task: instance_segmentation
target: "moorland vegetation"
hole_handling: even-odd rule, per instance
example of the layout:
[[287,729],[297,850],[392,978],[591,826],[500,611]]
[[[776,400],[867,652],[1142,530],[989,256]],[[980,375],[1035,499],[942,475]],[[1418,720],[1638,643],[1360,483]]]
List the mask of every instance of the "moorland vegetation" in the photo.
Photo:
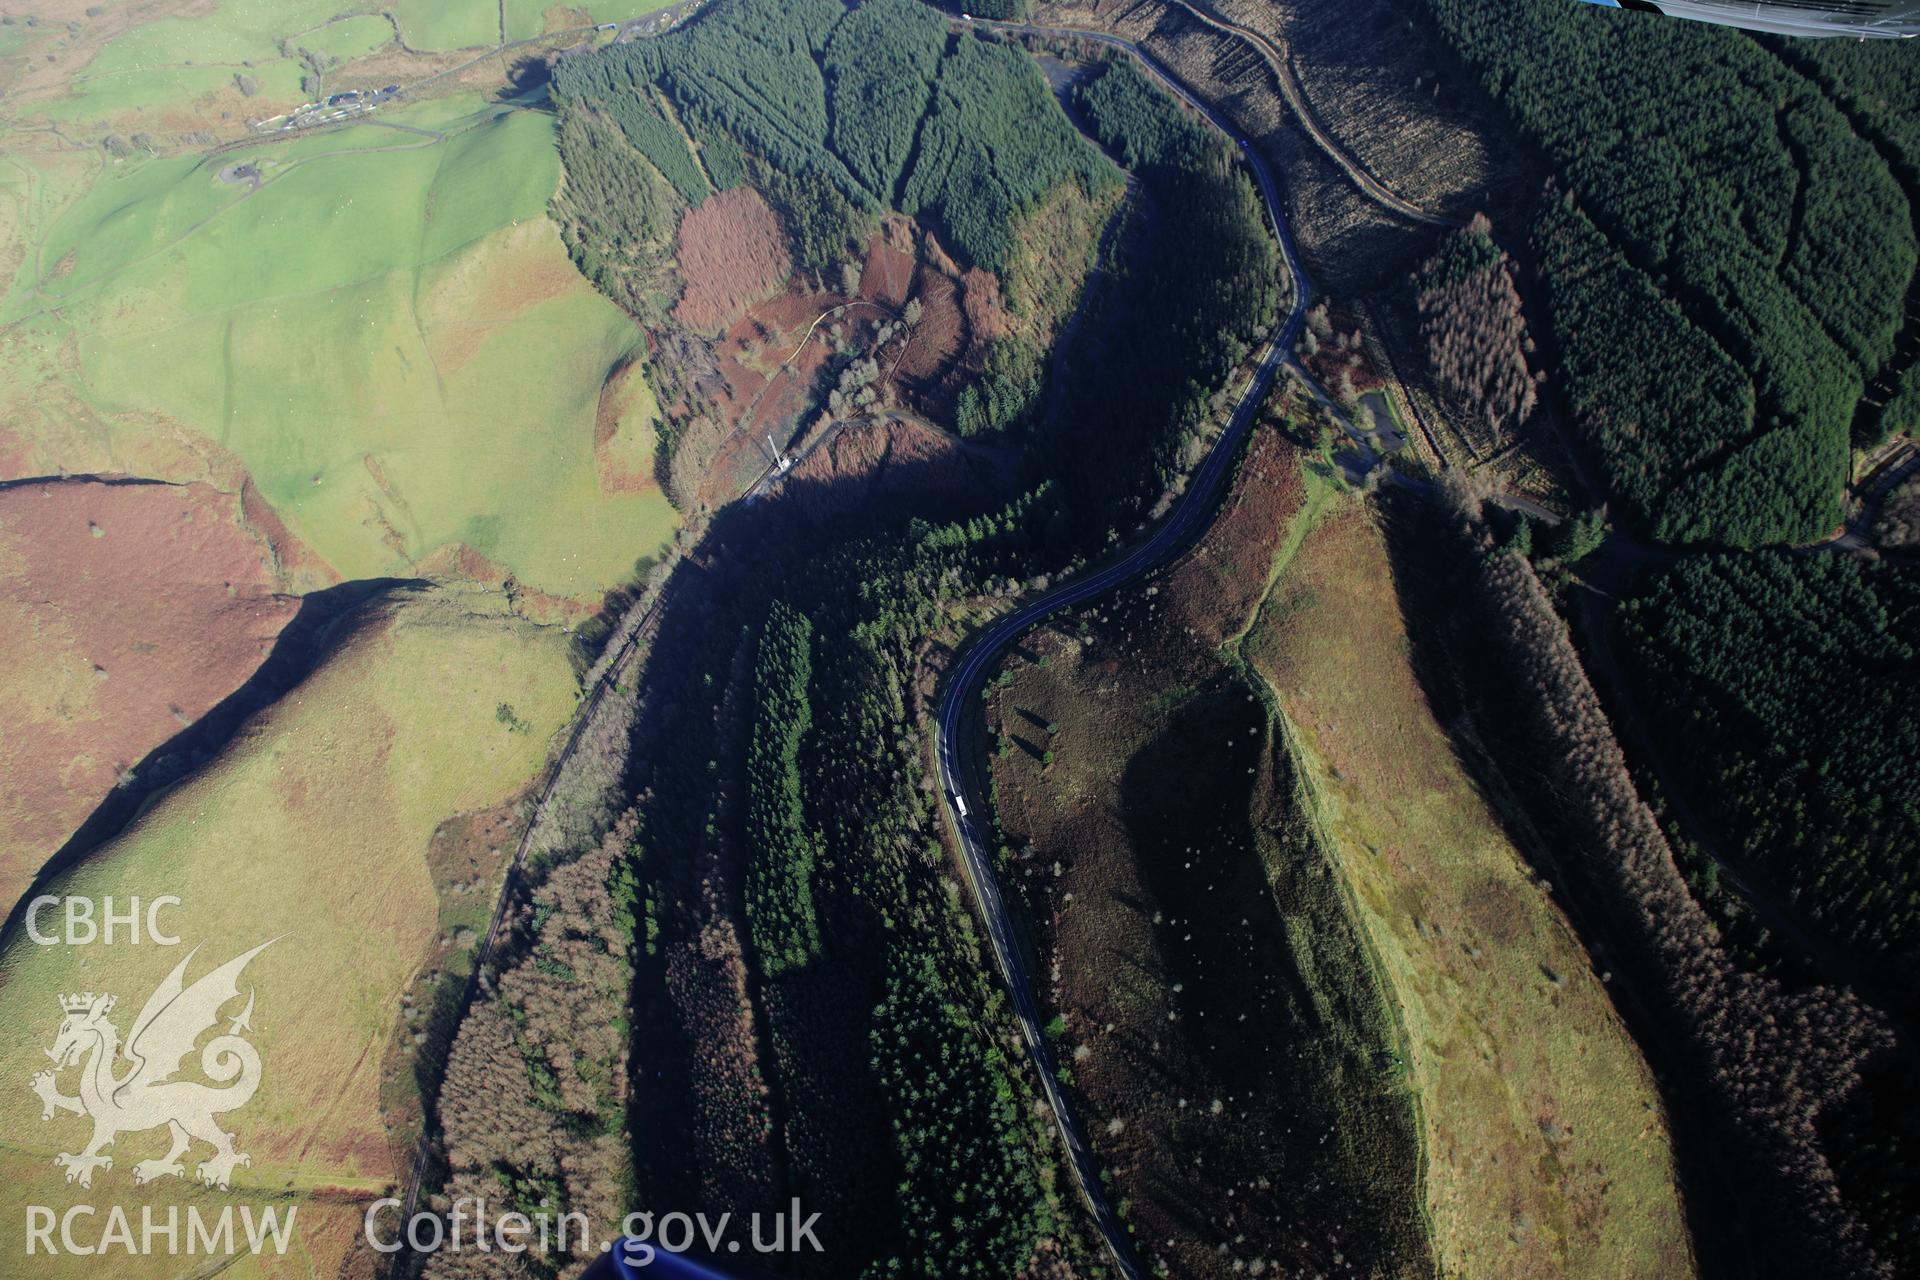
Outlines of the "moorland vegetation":
[[[1688,1177],[1702,1264],[1758,1274],[1823,1268],[1879,1276],[1911,1271],[1916,1206],[1899,1171],[1916,1146],[1904,976],[1913,964],[1915,797],[1899,762],[1912,754],[1913,604],[1910,567],[1815,551],[1700,552],[1653,564],[1618,611],[1581,592],[1583,620],[1621,633],[1620,714],[1649,717],[1646,759],[1622,753],[1530,555],[1563,591],[1574,554],[1593,543],[1576,521],[1536,552],[1523,522],[1503,538],[1456,544],[1482,561],[1476,593],[1502,674],[1481,662],[1477,679],[1503,682],[1530,758],[1550,761],[1544,788],[1529,767],[1511,775],[1533,811],[1582,851],[1564,866],[1588,898],[1603,954],[1628,976],[1642,1040],[1672,1075]],[[1432,0],[1438,30],[1556,175],[1534,216],[1530,263],[1539,274],[1554,380],[1630,538],[1751,548],[1821,540],[1838,526],[1851,455],[1918,421],[1907,316],[1914,271],[1915,134],[1897,103],[1911,101],[1912,61],[1844,42],[1780,42],[1631,14],[1602,17],[1549,4]],[[1612,633],[1586,636],[1611,680]]]
[[[559,632],[510,616],[498,593],[452,590],[367,604],[296,693],[260,710],[216,757],[155,798],[111,841],[49,882],[49,893],[122,901],[167,889],[181,899],[170,921],[188,947],[45,947],[9,941],[0,1009],[16,1029],[0,1052],[22,1079],[47,1066],[42,1014],[62,991],[119,989],[135,1007],[195,943],[203,946],[191,977],[260,942],[279,937],[247,970],[260,995],[253,1039],[267,1067],[251,1104],[226,1122],[253,1163],[233,1175],[236,1198],[298,1208],[292,1256],[329,1273],[344,1266],[363,1206],[352,1197],[406,1177],[416,1063],[434,1050],[424,1016],[431,1004],[406,998],[445,975],[457,983],[472,960],[473,911],[485,913],[499,884],[483,859],[442,876],[435,857],[451,816],[510,809],[572,708],[574,690]],[[90,1192],[64,1182],[52,1154],[73,1148],[73,1131],[41,1120],[39,1102],[24,1087],[4,1104],[4,1124],[17,1140],[0,1159],[5,1211],[24,1216],[26,1204],[68,1204]],[[136,1188],[126,1170],[168,1149],[165,1129],[122,1133],[110,1181],[97,1177],[90,1195],[133,1196],[162,1220],[182,1202],[182,1180],[162,1177]],[[99,1259],[70,1254],[34,1260],[32,1271],[51,1278],[92,1275]],[[129,1260],[134,1275],[165,1274],[165,1253]],[[330,830],[325,857],[315,856],[313,832]]]
[[1407,1085],[1418,1100],[1426,1225],[1440,1275],[1681,1277],[1695,1271],[1674,1147],[1645,1049],[1621,1022],[1611,979],[1570,926],[1578,907],[1530,856],[1528,823],[1495,806],[1502,793],[1471,776],[1477,748],[1460,731],[1458,695],[1427,666],[1423,634],[1409,624],[1459,608],[1458,585],[1409,564],[1408,549],[1431,537],[1399,494],[1372,504],[1336,492],[1323,499],[1276,560],[1273,582],[1240,648],[1284,717],[1288,749],[1316,841],[1332,864],[1400,1024]]
[[[1270,1270],[1285,1274],[1330,1268],[1336,1255],[1363,1274],[1414,1274],[1430,1267],[1421,1200],[1422,1144],[1388,993],[1381,989],[1327,853],[1315,841],[1287,751],[1262,702],[1202,644],[1212,619],[1166,580],[1066,617],[1028,637],[989,691],[987,718],[1005,744],[992,769],[1003,891],[1023,896],[1036,938],[1036,969],[1061,1061],[1123,1214],[1151,1265],[1196,1280]],[[1205,567],[1193,582],[1213,585]]]
[[[1061,328],[1074,297],[1043,305],[1050,320],[987,344],[978,381],[958,398],[961,429],[1026,445],[1022,495],[920,521],[888,506],[802,525],[763,510],[719,522],[700,571],[678,573],[641,687],[624,686],[566,830],[537,842],[532,888],[511,903],[508,944],[452,1046],[440,1102],[451,1191],[503,1188],[517,1208],[560,1199],[604,1216],[629,1199],[761,1210],[798,1192],[842,1231],[818,1274],[1008,1278],[1053,1255],[1092,1261],[1076,1199],[944,850],[924,736],[930,667],[997,600],[1101,547],[1177,490],[1226,406],[1225,384],[1270,332],[1283,289],[1262,206],[1235,155],[1122,59],[1086,74],[1074,105],[1133,180],[1094,311]],[[1656,90],[1623,90],[1598,71],[1612,51],[1543,7],[1522,4],[1523,55],[1509,55],[1459,0],[1432,0],[1442,24],[1570,188],[1543,203],[1534,238],[1568,397],[1629,517],[1665,540],[1749,543],[1807,537],[1830,521],[1860,389],[1900,371],[1894,335],[1915,252],[1905,204],[1881,154],[1763,45],[1734,54],[1686,35]],[[910,2],[720,0],[682,33],[560,59],[554,76],[566,183],[550,207],[578,270],[648,326],[671,367],[691,330],[717,330],[790,270],[843,279],[886,214],[910,214],[973,272],[1009,298],[1037,295],[1021,224],[1058,200],[1118,200],[1119,172],[1079,137],[1026,57]],[[1536,704],[1527,720],[1585,859],[1576,877],[1621,920],[1633,979],[1673,1039],[1704,1122],[1751,1174],[1761,1247],[1807,1267],[1832,1259],[1862,1275],[1891,1269],[1890,1226],[1823,1127],[1851,1106],[1883,1029],[1849,998],[1747,972],[1691,901],[1531,568],[1471,530],[1461,535],[1491,642]],[[1525,419],[1533,392],[1513,273],[1483,229],[1468,229],[1428,264],[1434,364],[1506,430]],[[1706,585],[1673,578],[1640,615],[1678,680],[1708,677],[1711,715],[1778,722],[1784,743],[1824,745],[1819,728],[1757,669],[1769,639]],[[1794,794],[1789,822],[1879,834],[1890,819],[1858,791],[1760,759],[1729,764],[1729,795]],[[1874,945],[1900,935],[1912,905],[1841,851],[1804,889],[1886,922]],[[701,245],[702,218],[752,207],[753,280],[704,298],[741,218]],[[1638,171],[1627,158],[1672,111],[1663,94],[1701,110]],[[1795,639],[1807,682],[1846,680],[1853,657]],[[1854,745],[1911,728],[1877,702]],[[1810,596],[1865,607],[1864,586],[1820,582]],[[764,522],[778,534],[763,557],[727,556]],[[1552,968],[1526,988],[1560,1008],[1567,974]],[[1704,161],[1723,134],[1744,140],[1733,161]],[[1868,660],[1910,659],[1876,637]],[[448,1277],[487,1260],[436,1261]]]
[[[996,39],[950,34],[946,18],[913,0],[879,0],[850,10],[835,0],[783,5],[763,0],[728,0],[677,33],[560,60],[552,84],[561,109],[560,149],[570,178],[553,209],[582,274],[658,334],[679,321],[710,337],[737,319],[737,310],[708,306],[717,260],[700,250],[704,212],[750,183],[777,215],[784,245],[778,254],[746,234],[730,238],[723,256],[790,261],[803,287],[854,297],[866,244],[886,215],[905,214],[928,235],[926,256],[962,271],[1034,278],[1036,264],[1024,261],[1020,224],[1070,191],[1103,209],[1120,183],[1117,170],[1077,132],[1028,57]],[[982,379],[958,408],[962,432],[1008,431],[1031,416],[1040,379],[1040,335],[1001,333],[996,323],[971,324]],[[714,403],[696,369],[711,360],[695,352],[662,402],[679,405],[659,432],[659,474],[684,508],[692,486],[674,477],[708,470],[732,414]]]
[[561,176],[548,117],[459,95],[399,109],[390,119],[438,134],[427,139],[364,123],[328,134],[267,140],[246,153],[262,179],[257,190],[219,180],[226,157],[151,156],[115,165],[35,216],[31,251],[0,302],[0,415],[24,474],[107,472],[252,490],[297,541],[322,565],[322,582],[440,568],[457,555],[487,561],[492,582],[512,576],[530,593],[594,600],[672,533],[674,513],[655,487],[607,492],[595,475],[594,415],[608,371],[644,340],[640,329],[578,277],[543,210]]

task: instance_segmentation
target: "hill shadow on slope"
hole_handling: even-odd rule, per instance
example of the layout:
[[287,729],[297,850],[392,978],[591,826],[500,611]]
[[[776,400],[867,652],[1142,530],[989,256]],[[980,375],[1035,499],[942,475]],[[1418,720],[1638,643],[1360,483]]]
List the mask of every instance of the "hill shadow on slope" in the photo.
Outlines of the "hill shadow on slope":
[[29,904],[59,878],[120,835],[155,801],[219,756],[253,717],[270,707],[306,680],[371,615],[372,607],[398,591],[421,592],[433,585],[422,579],[389,577],[349,582],[305,595],[294,618],[281,630],[270,653],[247,681],[196,721],[145,755],[38,871],[30,887],[13,906],[0,930],[0,955],[12,945],[23,928]]

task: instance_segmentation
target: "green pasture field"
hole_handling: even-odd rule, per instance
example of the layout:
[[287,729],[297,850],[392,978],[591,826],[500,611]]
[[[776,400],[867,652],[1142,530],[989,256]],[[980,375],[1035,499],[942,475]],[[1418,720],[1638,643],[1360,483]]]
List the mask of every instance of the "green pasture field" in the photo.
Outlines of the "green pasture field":
[[41,215],[40,210],[45,199],[45,179],[39,169],[15,157],[0,156],[0,279],[9,278],[26,259],[32,229]]
[[601,413],[611,419],[611,432],[597,448],[597,460],[603,477],[624,478],[628,484],[640,479],[650,483],[654,468],[659,414],[657,399],[645,377],[643,367],[633,367],[616,387],[610,386],[611,402],[602,404]]
[[[493,48],[501,43],[501,5],[494,0],[351,0],[339,5],[319,0],[220,0],[209,13],[193,17],[159,17],[112,38],[76,73],[59,96],[36,96],[19,107],[21,118],[117,127],[126,132],[220,127],[282,111],[305,98],[302,61],[292,51],[310,49],[331,66],[372,54],[399,41],[414,51],[430,53]],[[535,39],[545,32],[637,17],[663,9],[676,0],[592,0],[574,5],[547,0],[505,0],[506,40]],[[0,58],[23,44],[29,29],[18,23],[0,29]],[[238,93],[235,76],[247,76],[259,86],[251,98]]]
[[[303,100],[303,62],[287,53],[304,48],[321,55],[329,65],[352,61],[392,45],[398,32],[408,48],[429,53],[497,46],[500,42],[500,6],[493,0],[399,0],[384,6],[372,0],[332,4],[319,0],[221,0],[208,14],[192,17],[163,17],[111,38],[75,76],[61,96],[36,98],[20,107],[22,117],[70,123],[113,123],[127,131],[189,127],[167,114],[198,106],[210,116],[218,107],[235,121],[269,114]],[[536,38],[550,27],[557,30],[638,16],[661,9],[674,0],[607,0],[571,5],[544,0],[507,0],[506,17],[509,40]],[[0,58],[23,43],[28,29],[19,24],[0,28]],[[243,73],[259,85],[251,99],[239,96],[234,77]]]
[[[509,40],[529,38],[543,34],[550,25],[559,28],[581,25],[579,16],[593,6],[565,4],[563,0],[505,0],[506,36]],[[563,20],[552,24],[547,21],[547,14],[559,9],[555,16]],[[594,14],[594,22],[610,20]],[[605,4],[596,7],[607,8]]]
[[[576,274],[544,209],[559,176],[547,117],[503,108],[481,113],[470,96],[395,116],[430,129],[449,117],[462,123],[440,142],[371,125],[277,142],[207,160],[185,157],[116,163],[40,235],[0,309],[13,359],[0,366],[0,419],[12,403],[32,428],[25,446],[44,470],[115,470],[176,475],[196,448],[236,458],[295,534],[346,578],[409,572],[434,551],[462,543],[537,591],[586,598],[617,582],[672,534],[676,519],[660,493],[602,493],[593,462],[594,416],[603,379],[641,339],[637,327]],[[245,159],[259,168],[260,190],[218,180],[219,168]],[[71,411],[48,411],[50,383],[74,401]]]
[[[392,6],[409,46],[426,52],[495,46],[501,43],[501,7],[493,0],[399,0]],[[562,30],[594,23],[623,21],[665,9],[679,0],[545,0],[505,0],[506,41],[535,38],[551,30]]]
[[[234,91],[234,75],[247,74],[261,85],[256,99],[263,104],[299,101],[302,66],[281,53],[281,39],[318,27],[354,7],[322,0],[222,0],[210,13],[190,18],[163,18],[135,28],[109,41],[73,80],[70,94],[29,103],[22,114],[62,121],[89,121],[183,106],[213,94]],[[384,19],[372,17],[353,20],[385,25]]]
[[24,271],[0,307],[0,325],[23,319],[41,309],[63,305],[84,293],[90,285],[180,241],[195,227],[242,197],[244,187],[190,179],[202,167],[195,157],[176,157],[108,166],[38,239]]
[[[70,95],[28,103],[22,114],[58,121],[102,121],[129,113],[185,104],[233,89],[235,73],[245,73],[260,82],[260,103],[299,102],[301,73],[298,63],[277,58],[250,66],[155,66],[91,74],[77,80]],[[271,114],[263,105],[260,115]]]
[[[114,1143],[114,1168],[96,1173],[91,1191],[65,1184],[51,1157],[85,1145],[87,1122],[68,1114],[46,1123],[25,1081],[48,1064],[43,1052],[59,1029],[59,994],[94,990],[118,997],[114,1020],[123,1037],[149,991],[197,945],[189,980],[268,939],[279,938],[246,969],[242,990],[256,993],[252,1040],[263,1060],[259,1093],[222,1120],[254,1162],[233,1175],[236,1194],[296,1204],[319,1225],[326,1208],[304,1197],[319,1186],[372,1190],[397,1176],[379,1108],[381,1056],[400,1013],[399,995],[417,971],[446,962],[427,850],[437,828],[451,817],[499,806],[532,779],[575,704],[561,633],[507,616],[501,594],[416,597],[387,607],[304,682],[248,726],[217,760],[157,803],[124,834],[50,888],[53,893],[127,902],[171,893],[182,900],[161,919],[182,945],[39,946],[21,937],[0,959],[0,1019],[17,1032],[0,1042],[0,1069],[21,1083],[0,1101],[0,1215],[19,1225],[27,1204],[190,1202],[214,1209],[228,1198],[170,1178],[135,1189],[131,1166],[165,1150],[165,1132],[128,1133]],[[347,1239],[307,1238],[301,1241],[308,1274],[334,1274]],[[97,1261],[52,1259],[35,1275],[91,1275]],[[180,1258],[134,1262],[125,1274],[178,1275]],[[244,1262],[237,1275],[269,1271]],[[498,714],[510,701],[514,724]],[[60,1080],[71,1095],[76,1072]]]
[[343,62],[374,52],[394,40],[394,28],[386,17],[378,15],[359,15],[332,22],[317,29],[301,33],[293,37],[294,45]]
[[408,47],[431,52],[497,46],[500,42],[500,18],[497,0],[397,0],[391,7]]
[[281,39],[312,29],[340,15],[378,7],[339,0],[220,0],[211,12],[199,16],[163,19],[143,25],[111,41],[88,68],[90,72],[115,71],[144,66],[260,62],[279,57]]

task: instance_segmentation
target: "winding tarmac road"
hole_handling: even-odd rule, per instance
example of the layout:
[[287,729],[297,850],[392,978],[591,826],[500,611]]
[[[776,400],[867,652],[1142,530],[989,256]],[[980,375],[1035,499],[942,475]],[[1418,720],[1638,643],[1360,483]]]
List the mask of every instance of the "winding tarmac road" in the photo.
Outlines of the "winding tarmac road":
[[1058,1082],[1056,1057],[1043,1031],[1036,996],[991,861],[988,833],[975,824],[987,809],[986,797],[958,756],[963,718],[979,701],[981,687],[996,661],[1021,634],[1053,614],[1135,581],[1172,560],[1211,520],[1216,498],[1277,371],[1285,363],[1311,297],[1311,287],[1288,228],[1276,180],[1266,160],[1221,115],[1131,42],[1104,33],[977,21],[973,24],[1012,34],[1069,35],[1092,40],[1128,53],[1152,76],[1237,145],[1256,180],[1293,284],[1293,304],[1283,324],[1266,344],[1227,425],[1191,479],[1184,496],[1152,534],[1108,566],[1048,591],[992,624],[966,648],[941,697],[937,720],[936,753],[944,802],[961,851],[966,877],[982,916],[1032,1060],[1070,1158],[1075,1181],[1121,1273],[1132,1280],[1145,1277],[1128,1230],[1115,1213],[1081,1123]]

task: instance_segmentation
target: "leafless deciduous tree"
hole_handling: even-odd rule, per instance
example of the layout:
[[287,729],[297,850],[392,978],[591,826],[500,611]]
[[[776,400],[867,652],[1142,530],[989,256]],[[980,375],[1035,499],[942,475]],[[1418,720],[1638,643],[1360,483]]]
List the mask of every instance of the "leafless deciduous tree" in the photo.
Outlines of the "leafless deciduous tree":
[[1504,440],[1530,417],[1537,403],[1536,379],[1526,360],[1532,349],[1509,256],[1492,240],[1490,221],[1478,213],[1466,228],[1449,233],[1416,277],[1419,312],[1430,361],[1445,390],[1482,417],[1490,430]]

